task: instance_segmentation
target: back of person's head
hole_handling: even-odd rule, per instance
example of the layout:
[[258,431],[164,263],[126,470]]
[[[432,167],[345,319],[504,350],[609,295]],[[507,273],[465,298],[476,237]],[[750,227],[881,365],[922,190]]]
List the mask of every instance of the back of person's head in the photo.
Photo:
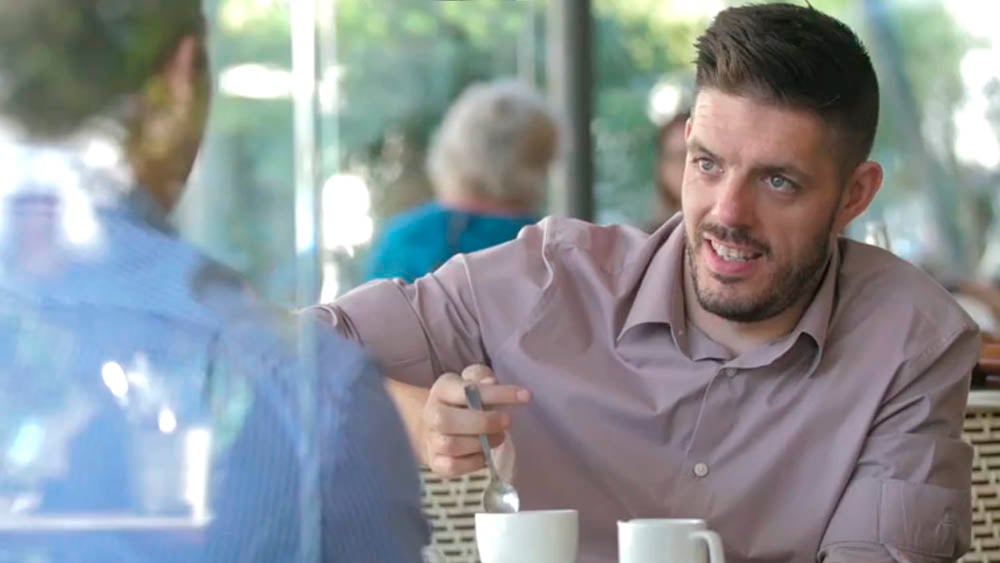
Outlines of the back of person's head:
[[210,86],[203,40],[206,26],[199,0],[0,0],[0,123],[6,136],[34,144],[63,143],[85,137],[98,129],[110,135],[121,150],[133,179],[167,209],[177,201],[199,148],[206,120]]
[[734,7],[720,12],[707,30],[697,41],[697,90],[713,89],[727,94],[750,97],[779,106],[813,112],[831,126],[838,135],[836,141],[842,152],[839,156],[846,171],[869,158],[874,139],[879,115],[879,92],[877,78],[867,51],[853,31],[843,23],[813,8],[780,3]]
[[184,36],[203,34],[205,25],[199,0],[0,0],[0,100],[0,114],[20,127],[27,136],[38,138],[52,138],[72,133],[89,118],[118,110],[113,105],[129,103],[125,98],[147,86]]
[[558,150],[558,125],[553,113],[542,96],[524,84],[511,80],[475,84],[466,89],[448,111],[433,142],[428,155],[429,174],[439,197],[476,198],[526,209],[535,209],[544,199],[548,170]]

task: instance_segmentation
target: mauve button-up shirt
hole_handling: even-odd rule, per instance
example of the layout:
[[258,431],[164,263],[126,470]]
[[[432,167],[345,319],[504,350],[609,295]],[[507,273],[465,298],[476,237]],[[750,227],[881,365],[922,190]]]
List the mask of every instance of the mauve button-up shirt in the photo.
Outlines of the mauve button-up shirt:
[[412,284],[386,280],[365,285],[322,308],[340,332],[359,341],[382,362],[390,378],[429,387],[438,375],[477,363],[491,365],[500,381],[531,389],[533,402],[512,411],[511,439],[516,450],[515,479],[524,509],[571,508],[580,510],[581,563],[616,561],[616,520],[639,517],[703,517],[721,536],[732,562],[949,561],[959,557],[969,545],[971,449],[959,439],[970,375],[978,354],[978,329],[945,291],[917,269],[883,250],[844,239],[837,242],[821,286],[795,328],[786,336],[735,357],[686,319],[683,295],[683,225],[679,215],[650,236],[622,227],[601,227],[566,219],[549,219],[523,230],[515,242],[456,258]]

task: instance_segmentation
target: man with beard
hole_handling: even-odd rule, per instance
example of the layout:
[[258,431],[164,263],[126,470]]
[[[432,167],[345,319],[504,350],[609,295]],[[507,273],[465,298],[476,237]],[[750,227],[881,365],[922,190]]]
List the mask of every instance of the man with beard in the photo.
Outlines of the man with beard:
[[[878,120],[878,83],[870,59],[856,35],[846,25],[809,7],[769,4],[723,10],[697,42],[697,96],[685,133],[688,152],[684,175],[682,212],[648,237],[632,230],[553,218],[522,232],[517,242],[455,259],[413,284],[381,282],[365,286],[322,308],[330,322],[381,358],[421,460],[442,475],[459,475],[483,466],[474,434],[484,432],[516,450],[513,478],[525,508],[578,508],[582,563],[608,562],[615,559],[615,520],[639,517],[700,517],[721,534],[730,561],[953,561],[967,550],[970,533],[970,448],[959,439],[966,396],[979,345],[978,330],[944,290],[915,268],[882,250],[836,236],[866,209],[883,181],[881,165],[868,160]],[[464,409],[463,385],[472,380],[481,385],[485,403],[500,408],[484,414]]]

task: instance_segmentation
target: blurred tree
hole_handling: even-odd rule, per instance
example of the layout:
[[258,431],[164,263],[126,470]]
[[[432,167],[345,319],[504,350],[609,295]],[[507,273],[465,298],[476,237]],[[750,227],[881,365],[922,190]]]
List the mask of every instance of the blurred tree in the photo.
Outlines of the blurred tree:
[[[536,27],[532,2],[429,2],[425,0],[393,0],[392,10],[365,0],[336,0],[336,57],[330,75],[337,81],[335,101],[329,90],[322,93],[330,111],[321,117],[325,133],[322,164],[326,175],[341,170],[363,175],[370,185],[375,215],[381,220],[431,196],[423,170],[424,152],[434,128],[453,98],[470,82],[517,73],[518,42],[526,26]],[[205,171],[206,178],[225,178],[234,197],[215,202],[225,207],[213,213],[212,220],[225,226],[205,231],[201,244],[263,285],[275,270],[286,267],[293,248],[292,111],[290,99],[252,99],[221,91],[216,97],[209,142],[224,145],[216,159],[206,158],[207,168],[234,167],[230,173]],[[212,0],[207,7],[212,20],[211,53],[217,75],[240,65],[252,64],[283,71],[291,68],[288,0]]]
[[707,17],[696,14],[681,19],[671,8],[672,3],[655,0],[596,0],[594,4],[595,68],[596,83],[593,131],[595,136],[595,185],[599,220],[645,224],[651,219],[655,194],[653,175],[657,155],[656,126],[649,114],[650,94],[656,84],[667,77],[679,87],[689,89],[693,82],[694,41],[707,23]]
[[[448,103],[470,82],[533,69],[532,80],[544,88],[544,0],[452,2],[421,0],[392,0],[391,6],[366,0],[336,0],[336,62],[327,74],[336,80],[336,99],[326,95],[329,112],[322,117],[328,135],[322,159],[325,172],[346,171],[364,176],[370,187],[377,222],[430,196],[422,165],[427,144]],[[968,188],[972,172],[954,156],[954,113],[963,100],[964,90],[959,62],[974,43],[953,20],[943,1],[913,2],[902,0],[814,0],[811,4],[848,22],[865,38],[883,82],[883,113],[875,156],[887,166],[886,188],[878,199],[880,207],[922,196],[932,197],[941,230],[958,267],[967,265]],[[651,217],[656,128],[649,115],[650,91],[662,80],[690,82],[694,40],[708,22],[712,4],[661,0],[594,0],[594,121],[597,201],[602,219],[644,223]],[[234,194],[211,218],[218,225],[206,245],[218,255],[261,282],[290,257],[292,247],[292,107],[288,99],[255,100],[219,93],[212,124],[213,140],[225,157],[213,166],[235,167],[223,177]],[[209,0],[214,32],[211,45],[216,71],[248,63],[290,69],[288,0]],[[728,0],[714,6],[742,3]]]

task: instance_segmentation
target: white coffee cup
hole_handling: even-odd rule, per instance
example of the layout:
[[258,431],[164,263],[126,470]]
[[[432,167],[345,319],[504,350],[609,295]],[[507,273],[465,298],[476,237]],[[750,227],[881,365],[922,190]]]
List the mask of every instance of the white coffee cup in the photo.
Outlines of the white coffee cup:
[[475,514],[476,541],[482,563],[575,563],[578,549],[578,514],[576,510],[539,510],[508,514],[480,513]]
[[619,563],[725,563],[721,539],[718,534],[708,529],[705,521],[696,519],[636,519],[618,522]]

